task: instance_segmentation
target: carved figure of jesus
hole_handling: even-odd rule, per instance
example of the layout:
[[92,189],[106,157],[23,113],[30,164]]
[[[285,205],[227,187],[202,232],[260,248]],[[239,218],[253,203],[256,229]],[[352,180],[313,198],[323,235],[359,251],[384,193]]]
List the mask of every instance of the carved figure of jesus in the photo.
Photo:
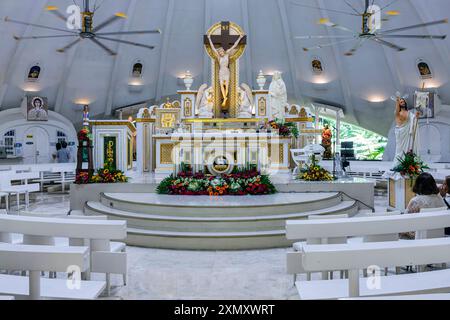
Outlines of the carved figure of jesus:
[[238,39],[231,48],[225,51],[222,47],[216,49],[211,39],[211,35],[208,35],[208,39],[211,47],[219,63],[219,75],[220,87],[223,99],[222,107],[226,106],[228,100],[230,77],[230,53],[237,47],[244,36],[240,35]]

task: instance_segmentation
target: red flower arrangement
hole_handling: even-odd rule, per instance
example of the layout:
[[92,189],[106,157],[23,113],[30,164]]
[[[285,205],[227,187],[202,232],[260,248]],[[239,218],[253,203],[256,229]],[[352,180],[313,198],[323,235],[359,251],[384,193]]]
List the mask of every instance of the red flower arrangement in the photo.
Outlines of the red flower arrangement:
[[276,193],[276,189],[268,177],[253,169],[246,169],[236,171],[230,174],[226,174],[219,176],[212,176],[201,173],[194,174],[190,171],[182,171],[176,175],[172,175],[163,180],[157,187],[157,193],[161,194],[178,195],[208,195],[213,196],[234,195],[238,196],[243,195],[259,195]]

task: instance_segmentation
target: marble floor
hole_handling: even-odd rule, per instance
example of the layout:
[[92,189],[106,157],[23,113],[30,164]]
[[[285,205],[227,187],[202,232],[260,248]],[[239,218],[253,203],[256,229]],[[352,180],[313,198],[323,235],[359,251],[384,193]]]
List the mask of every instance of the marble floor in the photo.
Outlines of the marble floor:
[[[112,275],[112,296],[104,299],[210,299],[218,300],[241,299],[278,299],[285,300],[298,298],[296,290],[293,286],[292,276],[286,275],[285,270],[285,256],[289,248],[283,249],[236,251],[181,251],[141,248],[128,246],[128,284],[123,287],[120,275]],[[36,198],[30,207],[29,211],[45,213],[69,212],[69,195],[59,194],[50,195],[37,193]],[[385,196],[376,196],[376,205],[379,210],[386,206],[387,200]],[[104,275],[94,274],[93,279],[104,280]]]

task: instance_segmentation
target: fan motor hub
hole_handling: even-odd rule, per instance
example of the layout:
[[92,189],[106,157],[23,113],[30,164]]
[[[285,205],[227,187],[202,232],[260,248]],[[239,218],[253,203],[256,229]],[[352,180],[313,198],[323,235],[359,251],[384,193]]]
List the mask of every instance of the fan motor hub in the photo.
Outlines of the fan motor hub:
[[85,39],[88,38],[94,38],[95,36],[95,34],[91,32],[81,32],[80,35],[80,37]]

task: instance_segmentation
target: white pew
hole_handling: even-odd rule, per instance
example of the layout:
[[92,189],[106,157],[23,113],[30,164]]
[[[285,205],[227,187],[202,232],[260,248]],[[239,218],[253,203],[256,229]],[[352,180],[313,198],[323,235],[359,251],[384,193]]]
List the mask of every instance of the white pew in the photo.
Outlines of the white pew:
[[[90,265],[97,266],[102,259],[103,254],[98,254],[98,246],[99,240],[121,240],[126,238],[126,221],[118,221],[120,220],[108,221],[83,219],[49,218],[21,216],[4,215],[0,215],[0,233],[16,233],[35,236],[46,237],[59,237],[73,239],[88,239],[82,243],[85,244],[90,248]],[[118,258],[121,259],[112,261],[122,268],[124,264],[124,258]],[[89,279],[91,270],[89,268],[86,272],[86,278]],[[112,259],[117,258],[117,253]],[[125,268],[126,266],[126,254],[125,256]],[[110,273],[116,273],[113,269]],[[110,269],[114,268],[113,264]]]
[[[18,209],[20,212],[20,195],[25,194],[25,207],[28,208],[29,204],[29,194],[32,192],[36,192],[40,191],[39,184],[28,184],[27,181],[28,177],[30,177],[29,173],[15,173],[11,174],[5,175],[0,180],[0,192],[6,193],[10,196],[15,195]],[[16,180],[25,181],[27,182],[24,184],[16,185],[12,185],[11,182]]]
[[[338,237],[337,238],[333,238],[311,239],[309,238],[304,241],[297,242],[293,244],[293,252],[289,252],[287,255],[287,273],[293,275],[294,285],[297,278],[297,274],[306,273],[302,266],[301,261],[301,253],[303,245],[308,244],[314,244],[329,243],[331,244],[346,243],[347,239],[348,238]],[[328,220],[340,218],[348,218],[348,214],[342,214],[340,215],[314,215],[308,216],[308,219],[313,220],[317,220],[321,219]],[[323,273],[321,278],[328,278],[329,276],[332,278],[333,273]],[[307,273],[307,279],[310,280],[311,278],[311,273]]]
[[384,296],[435,293],[450,293],[450,269],[422,273],[408,274],[372,278],[360,278],[360,270],[379,265],[397,265],[442,263],[450,260],[450,238],[445,238],[434,239],[386,242],[331,245],[305,245],[303,249],[303,267],[308,271],[330,270],[343,269],[349,270],[349,280],[311,281],[297,281],[296,285],[301,299],[335,299],[349,297]]
[[[362,236],[368,241],[384,241],[398,238],[394,238],[397,233],[408,232],[414,230],[430,230],[450,226],[450,214],[446,211],[442,211],[411,215],[399,215],[395,212],[388,216],[381,215],[367,216],[348,218],[340,218],[328,220],[290,220],[286,221],[286,237],[290,240],[298,240],[307,239],[311,243],[326,243],[326,239],[345,237],[345,238]],[[287,274],[306,273],[302,266],[302,257],[300,252],[287,252]],[[397,265],[390,265],[395,267]]]
[[96,299],[105,288],[105,283],[102,281],[81,281],[79,290],[67,285],[68,280],[41,279],[41,271],[56,270],[56,271],[65,272],[75,267],[82,271],[88,269],[89,251],[87,247],[69,247],[37,246],[0,244],[0,269],[13,270],[22,269],[29,270],[29,277],[16,276],[10,275],[0,275],[0,294],[4,294],[19,297],[27,297],[34,300],[42,298],[71,299]]
[[410,295],[391,296],[371,297],[348,298],[342,298],[338,300],[415,300],[450,300],[450,293],[436,293],[434,294]]

